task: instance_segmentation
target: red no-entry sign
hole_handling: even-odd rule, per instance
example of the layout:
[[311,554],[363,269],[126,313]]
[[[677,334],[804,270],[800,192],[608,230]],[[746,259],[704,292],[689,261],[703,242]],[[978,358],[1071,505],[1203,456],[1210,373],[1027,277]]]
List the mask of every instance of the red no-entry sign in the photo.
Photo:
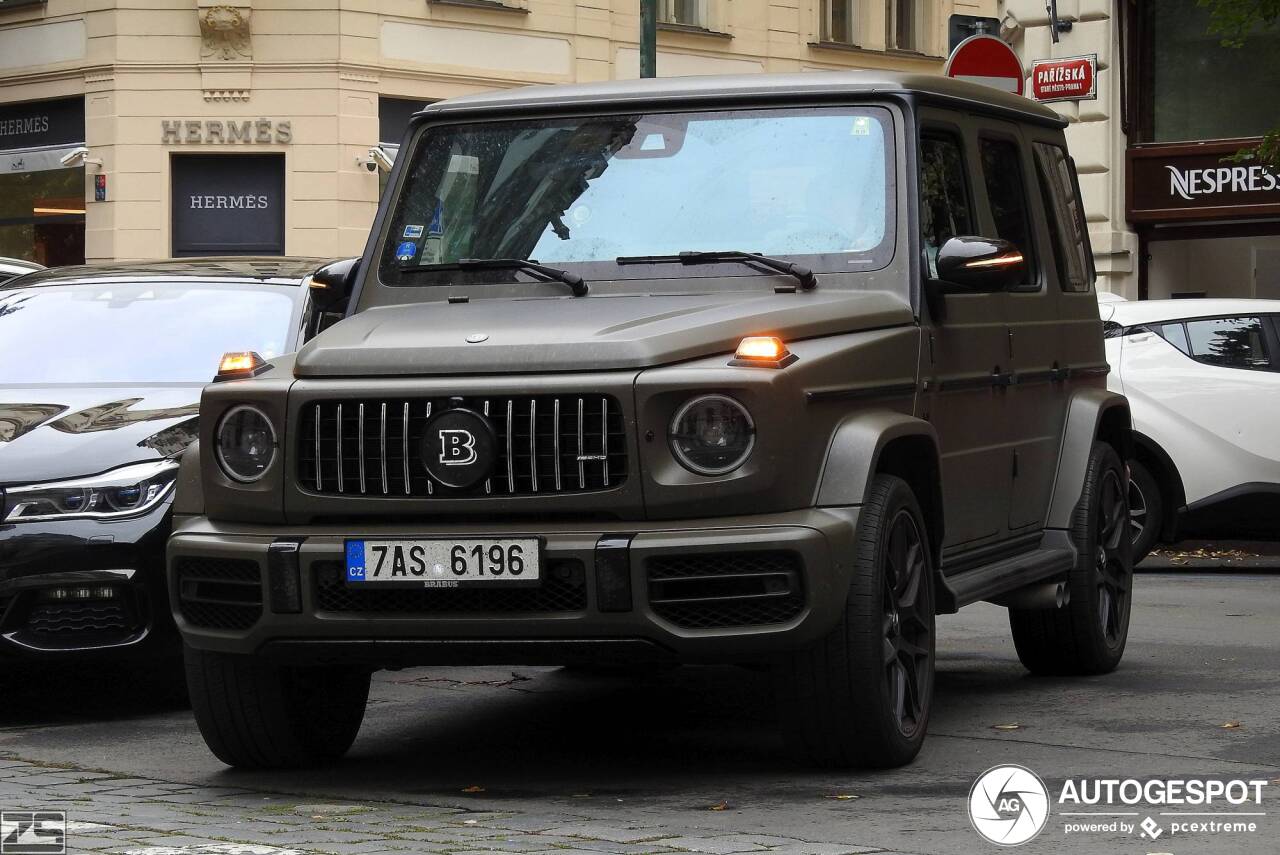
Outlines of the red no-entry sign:
[[969,37],[959,44],[951,54],[944,69],[945,76],[987,85],[1008,92],[1020,95],[1024,92],[1024,77],[1021,63],[1014,51],[1005,42],[994,36],[982,34]]

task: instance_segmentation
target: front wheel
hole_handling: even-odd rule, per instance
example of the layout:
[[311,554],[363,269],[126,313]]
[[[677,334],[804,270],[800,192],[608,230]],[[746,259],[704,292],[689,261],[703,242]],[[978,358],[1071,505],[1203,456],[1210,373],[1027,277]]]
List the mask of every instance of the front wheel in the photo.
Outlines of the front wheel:
[[1126,479],[1120,457],[1110,445],[1096,443],[1090,455],[1083,494],[1073,516],[1071,535],[1078,557],[1068,579],[1070,602],[1061,609],[1009,609],[1009,619],[1017,653],[1024,666],[1036,674],[1099,674],[1114,671],[1123,656],[1129,627],[1133,578],[1132,547]]
[[198,650],[189,647],[184,650],[188,687],[197,724],[208,747],[220,760],[230,766],[253,769],[300,767],[340,758],[350,747],[360,729],[367,702],[371,672],[357,667],[298,667],[278,665],[250,656]]
[[851,582],[842,619],[827,636],[775,665],[775,683],[784,732],[805,759],[824,767],[888,768],[907,764],[917,755],[925,738],[933,696],[935,646],[931,551],[918,501],[905,481],[890,475],[876,475],[859,520]]

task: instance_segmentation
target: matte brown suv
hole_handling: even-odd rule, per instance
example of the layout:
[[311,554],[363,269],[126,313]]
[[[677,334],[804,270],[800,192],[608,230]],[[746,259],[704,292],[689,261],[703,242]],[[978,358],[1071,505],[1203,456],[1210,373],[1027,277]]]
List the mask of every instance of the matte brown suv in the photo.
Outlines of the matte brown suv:
[[232,766],[288,766],[343,755],[358,733],[373,669],[431,663],[759,663],[773,668],[785,731],[811,760],[826,765],[892,766],[911,761],[923,743],[934,693],[935,617],[982,600],[1007,606],[1019,657],[1035,673],[1099,674],[1115,668],[1126,644],[1132,572],[1126,528],[1127,402],[1105,388],[1107,370],[1078,185],[1057,115],[1022,98],[938,77],[818,73],[534,87],[432,104],[413,119],[362,260],[324,270],[314,282],[341,320],[289,358],[235,365],[203,393],[200,444],[184,459],[168,556],[173,609],[188,646],[188,676],[197,721],[213,753]]

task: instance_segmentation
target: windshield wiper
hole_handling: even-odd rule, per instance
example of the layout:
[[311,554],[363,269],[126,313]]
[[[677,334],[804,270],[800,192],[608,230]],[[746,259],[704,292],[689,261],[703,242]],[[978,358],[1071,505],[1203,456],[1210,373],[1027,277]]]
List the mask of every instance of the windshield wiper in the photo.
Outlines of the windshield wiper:
[[557,281],[569,286],[574,296],[585,296],[588,292],[588,287],[583,277],[568,271],[542,265],[532,260],[513,258],[504,258],[482,259],[467,258],[452,262],[409,266],[400,269],[407,272],[420,272],[450,270],[492,270],[511,269],[520,270],[540,276],[546,281]]
[[817,286],[817,278],[811,269],[791,262],[759,254],[740,251],[688,251],[673,255],[637,256],[624,256],[614,259],[619,265],[634,264],[677,263],[693,265],[726,262],[739,262],[758,265],[796,278],[803,290],[811,290]]

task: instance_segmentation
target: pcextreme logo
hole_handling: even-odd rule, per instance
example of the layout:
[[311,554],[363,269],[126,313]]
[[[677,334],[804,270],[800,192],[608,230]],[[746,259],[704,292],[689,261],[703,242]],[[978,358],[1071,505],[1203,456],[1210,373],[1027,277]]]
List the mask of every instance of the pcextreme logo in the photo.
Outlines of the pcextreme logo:
[[[1267,780],[1173,779],[1081,779],[1066,779],[1056,799],[1063,837],[1096,834],[1157,840],[1163,837],[1257,834],[1266,812],[1261,808]],[[1032,841],[1048,824],[1053,800],[1042,778],[1025,767],[1010,764],[993,767],[980,775],[971,788],[967,807],[972,825],[982,838],[1001,847],[1018,846]]]

